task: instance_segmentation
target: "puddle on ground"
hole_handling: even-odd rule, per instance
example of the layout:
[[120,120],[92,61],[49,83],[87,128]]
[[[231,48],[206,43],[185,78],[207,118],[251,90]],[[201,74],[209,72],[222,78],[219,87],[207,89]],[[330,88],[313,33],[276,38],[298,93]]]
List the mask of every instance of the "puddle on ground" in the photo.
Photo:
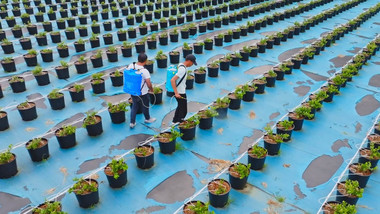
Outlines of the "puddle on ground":
[[329,61],[333,63],[335,68],[338,68],[343,66],[347,64],[347,62],[354,56],[350,55],[340,55],[338,56],[333,58],[329,60]]
[[363,116],[369,115],[370,114],[377,110],[380,106],[380,102],[376,99],[375,99],[373,95],[365,95],[360,101],[356,103],[355,109],[358,115]]
[[380,74],[375,74],[377,75],[372,76],[370,80],[369,81],[368,85],[371,86],[376,87],[380,87]]
[[338,139],[340,140],[336,140],[331,147],[331,150],[334,152],[339,152],[339,151],[342,147],[351,148],[349,149],[353,148],[349,145],[348,140],[349,139]]
[[302,97],[306,95],[310,91],[311,87],[309,86],[296,86],[298,87],[293,87],[293,89],[294,93],[299,94],[297,95]]
[[27,198],[23,198],[19,196],[3,192],[0,192],[0,213],[8,213],[20,210],[22,208],[31,203],[31,201]]
[[304,70],[301,69],[302,72],[310,78],[315,81],[325,81],[329,78],[327,77],[317,74]]

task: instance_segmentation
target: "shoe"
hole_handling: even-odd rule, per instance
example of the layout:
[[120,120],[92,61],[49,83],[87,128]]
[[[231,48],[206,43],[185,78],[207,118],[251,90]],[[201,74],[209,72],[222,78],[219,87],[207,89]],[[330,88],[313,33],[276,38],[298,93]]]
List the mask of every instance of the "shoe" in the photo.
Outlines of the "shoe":
[[136,125],[136,123],[130,123],[130,128],[134,128]]
[[152,123],[156,121],[156,118],[152,118],[152,116],[149,120],[145,120],[145,123]]

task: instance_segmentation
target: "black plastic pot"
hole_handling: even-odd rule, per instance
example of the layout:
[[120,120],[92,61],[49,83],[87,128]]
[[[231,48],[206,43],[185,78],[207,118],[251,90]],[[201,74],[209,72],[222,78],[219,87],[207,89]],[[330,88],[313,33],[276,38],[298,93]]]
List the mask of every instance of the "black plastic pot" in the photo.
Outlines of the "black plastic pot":
[[[245,188],[247,182],[248,176],[244,177],[245,178],[240,179],[240,177],[236,177],[231,175],[231,173],[229,173],[229,180],[231,187],[235,189],[240,190],[244,189],[244,186]],[[232,164],[230,167],[230,168],[234,166],[235,165],[237,164]],[[247,167],[244,163],[243,165],[245,165]]]
[[132,55],[132,48],[125,48],[121,47],[121,49],[123,57],[131,57]]
[[300,69],[301,64],[302,60],[296,59],[292,59],[290,60],[294,63],[293,68],[296,69]]
[[[355,173],[349,168],[349,172],[348,179],[358,181],[360,189],[361,188],[365,188],[367,184],[370,177],[370,175],[363,175]],[[353,165],[357,165],[357,163],[353,163],[355,164],[350,164]]]
[[181,139],[186,141],[193,140],[195,137],[196,130],[196,126],[192,127],[194,128],[185,129],[180,127],[180,131],[183,135],[182,134]]
[[222,60],[220,62],[220,66],[219,66],[221,71],[228,71],[230,66],[230,61],[226,61]]
[[295,126],[294,123],[292,129],[288,130],[283,129],[278,127],[278,124],[280,123],[277,123],[276,133],[279,134],[288,134],[289,136],[288,138],[284,138],[283,141],[286,142],[290,141],[291,139],[293,129],[294,131]]
[[0,111],[0,114],[5,114],[5,116],[1,117],[0,120],[0,131],[3,131],[9,128],[9,125],[7,113],[3,111]]
[[5,72],[12,72],[16,71],[15,61],[12,59],[12,62],[6,63],[2,60],[1,63],[3,68]]
[[78,61],[74,63],[76,69],[78,74],[83,74],[88,72],[87,62],[84,62]]
[[17,174],[18,170],[17,169],[16,155],[12,153],[12,154],[14,158],[11,162],[3,164],[0,164],[0,179],[10,178],[11,177]]
[[246,91],[246,92],[243,96],[242,100],[246,102],[250,102],[254,100],[254,97],[255,91]]
[[102,67],[103,65],[102,57],[96,58],[90,57],[92,63],[94,68]]
[[85,98],[84,94],[84,90],[83,90],[79,92],[77,92],[69,91],[72,101],[73,102],[80,102],[84,100]]
[[157,61],[157,67],[160,68],[166,68],[167,66],[167,58],[163,59],[159,59],[155,60]]
[[250,169],[255,170],[260,170],[264,167],[266,156],[266,154],[264,157],[260,158],[253,157],[251,156],[251,152],[249,152],[253,149],[251,148],[249,148],[248,151],[248,163],[251,164]]
[[205,83],[206,77],[206,73],[198,73],[194,72],[195,80],[196,83],[200,84]]
[[19,112],[21,116],[23,121],[29,121],[33,120],[37,118],[37,114],[36,107],[34,104],[34,106],[28,109],[18,109]]
[[193,50],[194,49],[188,49],[190,50],[184,49],[182,49],[183,54],[183,58],[186,58],[187,55],[192,54]]
[[219,67],[214,67],[216,68],[212,67],[206,67],[208,68],[208,72],[207,72],[209,77],[218,77],[219,69]]
[[288,117],[289,121],[293,121],[294,123],[294,131],[298,131],[302,129],[304,119],[302,118],[303,119],[299,119]]
[[80,44],[75,42],[74,45],[75,49],[77,53],[80,52],[85,51],[85,44]]
[[266,44],[263,45],[261,44],[256,45],[258,46],[258,53],[265,53],[266,45]]
[[61,38],[60,34],[50,34],[51,39],[53,43],[60,43],[61,42]]
[[[37,66],[37,57],[36,55],[32,55],[27,54],[23,55],[24,57],[24,59],[27,65],[28,66],[30,67]],[[26,56],[30,56],[31,57],[26,57]]]
[[41,86],[48,85],[50,82],[48,72],[44,71],[46,72],[43,72],[43,74],[34,76],[36,80],[38,85]]
[[123,86],[123,76],[113,76],[113,74],[114,72],[110,74],[110,78],[112,83],[112,86],[116,87]]
[[[39,148],[35,149],[27,149],[30,156],[33,162],[39,162],[45,159],[49,158],[50,154],[49,155],[48,143],[48,141],[46,144]],[[31,140],[27,142],[26,147],[30,144],[32,140]],[[43,141],[47,141],[47,139],[43,138],[42,139]]]
[[93,93],[98,94],[104,93],[105,91],[105,81],[103,80],[104,81],[98,84],[93,84],[91,81],[92,90],[93,88]]
[[[127,170],[126,170],[120,174],[119,173],[119,177],[116,179],[112,176],[106,174],[107,179],[111,188],[120,188],[125,185],[126,185],[127,181]],[[109,165],[108,163],[107,168]]]
[[176,139],[172,141],[168,142],[162,142],[158,139],[160,150],[161,153],[166,154],[173,154],[171,153],[175,152],[176,143]]
[[125,111],[123,111],[112,113],[109,111],[109,112],[111,119],[112,123],[117,124],[119,124],[125,122]]
[[223,108],[221,107],[217,108],[216,109],[217,113],[218,111],[218,116],[215,117],[218,119],[223,119],[227,117],[228,107]]
[[180,54],[173,54],[169,53],[169,57],[171,65],[172,64],[178,64],[180,60]]
[[278,69],[273,69],[274,73],[275,72],[277,76],[276,75],[276,80],[283,80],[284,78],[285,72],[282,71]]
[[[230,190],[224,194],[220,195],[216,195],[212,193],[209,190],[209,195],[210,205],[212,205],[214,207],[219,208],[223,207],[227,204]],[[219,179],[214,179],[217,180],[221,180]],[[229,183],[228,184],[231,186]],[[226,180],[225,182],[227,182]]]
[[28,38],[24,38],[19,40],[23,50],[27,50],[32,49],[32,44],[30,39]]
[[229,106],[230,109],[235,110],[240,109],[241,103],[241,99],[233,98],[229,97],[230,101]]
[[52,62],[53,60],[53,52],[45,52],[47,53],[41,52],[41,55],[43,62]]
[[154,94],[149,93],[150,98],[150,102],[152,105],[161,104],[162,102],[163,93],[161,92],[162,93]]
[[74,147],[76,144],[76,137],[75,133],[71,134],[72,135],[62,136],[58,136],[59,131],[60,131],[63,129],[61,128],[56,131],[55,132],[56,137],[60,147],[61,148],[63,149],[70,148]]
[[[26,91],[25,81],[21,81],[23,82],[17,82],[9,83],[13,92],[14,93],[18,93]],[[24,78],[20,77],[18,78],[24,80]]]
[[61,93],[62,95],[62,97],[54,99],[48,98],[49,102],[51,106],[52,110],[59,110],[65,108],[65,105],[63,93]]
[[186,82],[186,89],[192,89],[194,84],[194,78],[190,79],[187,79]]
[[274,87],[275,85],[276,77],[268,76],[270,75],[265,75],[266,79],[266,86],[269,87]]
[[214,117],[209,117],[211,118],[200,118],[199,128],[205,130],[210,129],[212,128],[213,118]]
[[95,48],[100,46],[100,40],[98,39],[92,40],[90,39],[91,48]]
[[101,116],[96,115],[97,118],[100,118],[100,121],[97,123],[91,125],[87,125],[86,128],[87,131],[89,136],[96,136],[100,135],[103,131],[102,125],[102,121]]
[[[99,201],[99,192],[97,189],[97,191],[89,193],[89,194],[82,195],[78,194],[75,194],[80,206],[80,207],[85,208],[89,208],[98,203]],[[84,180],[98,183],[96,180],[92,179],[84,179]]]
[[68,57],[69,55],[69,49],[67,48],[63,49],[58,49],[59,56],[62,58]]
[[154,147],[153,147],[149,145],[145,145],[141,146],[138,146],[138,148],[141,147],[148,147],[153,149],[153,153],[147,156],[143,157],[137,156],[135,153],[135,156],[138,168],[143,169],[147,169],[151,168],[154,164]]
[[113,53],[108,51],[106,51],[107,57],[109,62],[117,62],[118,60],[118,55],[117,51]]
[[282,143],[275,143],[273,144],[266,141],[265,140],[264,138],[264,148],[267,149],[268,153],[268,155],[277,155],[279,151],[281,144]]

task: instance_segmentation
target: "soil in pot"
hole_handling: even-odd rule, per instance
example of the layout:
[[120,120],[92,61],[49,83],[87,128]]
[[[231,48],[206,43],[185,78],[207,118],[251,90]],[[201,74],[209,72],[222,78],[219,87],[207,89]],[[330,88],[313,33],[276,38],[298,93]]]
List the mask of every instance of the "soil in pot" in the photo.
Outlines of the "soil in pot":
[[81,184],[82,185],[89,183],[92,185],[94,182],[97,190],[92,192],[88,191],[84,191],[84,192],[80,194],[75,190],[73,190],[79,203],[80,207],[85,208],[89,208],[93,206],[99,202],[99,201],[98,182],[96,180],[92,179],[85,179],[81,182],[86,182]]
[[185,122],[180,123],[179,127],[180,131],[183,135],[181,137],[182,140],[186,141],[193,140],[195,138],[196,128],[196,124],[193,122],[187,121],[183,121]]
[[170,132],[160,133],[157,139],[159,143],[160,148],[160,152],[164,154],[171,154],[174,152],[175,152],[176,143],[176,139],[172,140],[169,139],[173,136],[172,135]]
[[16,155],[12,153],[11,152],[12,156],[8,162],[6,163],[4,163],[0,162],[0,179],[4,179],[9,178],[17,174],[18,170],[17,168]]
[[349,169],[349,174],[348,179],[353,180],[354,180],[358,181],[360,189],[366,187],[366,185],[372,172],[371,170],[361,171],[360,172],[359,164],[357,163],[352,163],[354,164],[350,164]]
[[61,128],[55,131],[55,133],[56,137],[60,147],[61,148],[63,149],[70,148],[74,147],[76,144],[76,137],[75,132],[71,134],[65,134],[64,132],[64,128]]
[[232,93],[228,95],[228,97],[230,100],[229,108],[233,110],[235,110],[240,109],[241,103],[241,99],[238,99],[234,93]]
[[267,149],[268,153],[268,155],[277,155],[279,152],[279,148],[280,150],[281,143],[278,143],[272,139],[267,135],[265,135],[264,138],[264,148]]
[[104,169],[104,174],[105,172],[108,181],[111,188],[120,188],[127,184],[127,170],[119,170],[118,173],[119,177],[116,179],[114,178],[114,174],[111,168],[109,163]]
[[[96,115],[95,114],[95,118],[92,124],[86,124],[86,126],[85,126],[89,136],[96,136],[100,135],[103,131],[102,124],[102,120],[100,116]],[[86,120],[86,119],[87,118],[83,119]],[[84,123],[85,125],[85,120]]]
[[294,122],[294,126],[295,126],[293,130],[296,131],[297,131],[301,130],[303,125],[304,117],[298,117],[298,115],[293,112],[290,112],[288,116],[289,116],[289,121],[293,121]]
[[343,182],[337,184],[337,195],[336,200],[340,202],[345,201],[349,204],[355,205],[357,202],[359,198],[357,197],[352,196],[348,194],[345,188],[345,183]]
[[229,180],[232,188],[240,190],[245,188],[247,182],[248,176],[250,173],[250,169],[247,165],[239,163],[240,164],[234,164],[229,167]]
[[69,92],[72,100],[72,102],[80,102],[84,100],[85,98],[84,94],[84,90],[83,89],[79,91],[77,91],[73,86],[69,88]]
[[258,157],[257,155],[252,152],[253,148],[249,148],[247,154],[248,152],[248,163],[250,164],[250,168],[253,170],[259,170],[263,169],[265,162],[266,157],[268,153],[267,152],[265,149],[265,155],[261,156],[263,157]]
[[35,103],[31,102],[25,102],[17,106],[17,108],[22,118],[22,120],[26,121],[30,121],[35,119],[37,118],[37,114],[36,107]]

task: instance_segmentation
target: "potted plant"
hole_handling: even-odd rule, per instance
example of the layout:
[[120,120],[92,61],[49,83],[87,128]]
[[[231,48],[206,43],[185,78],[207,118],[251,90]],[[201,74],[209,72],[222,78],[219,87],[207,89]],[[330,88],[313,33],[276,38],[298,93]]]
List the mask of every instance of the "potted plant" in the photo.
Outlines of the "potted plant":
[[83,55],[79,57],[77,61],[74,62],[74,64],[78,74],[83,74],[88,72],[87,61],[87,60],[84,55]]
[[277,155],[279,151],[281,144],[281,143],[285,141],[283,140],[289,137],[288,134],[274,134],[272,130],[269,126],[265,127],[266,134],[264,136],[264,148],[267,149],[268,153],[268,155]]
[[267,41],[266,39],[262,39],[258,42],[257,47],[258,45],[258,53],[265,53],[265,50],[267,45]]
[[99,202],[98,182],[96,180],[92,179],[86,179],[80,178],[82,179],[75,179],[73,180],[77,182],[67,191],[70,193],[74,192],[81,208],[88,208],[93,206]]
[[236,52],[230,55],[231,57],[230,65],[233,66],[239,66],[240,59],[242,58],[242,57],[239,52]]
[[217,61],[214,61],[209,64],[208,65],[207,67],[208,71],[208,73],[207,71],[209,77],[218,77],[219,69],[219,64],[220,62],[216,60]]
[[192,89],[194,84],[194,79],[195,79],[194,75],[193,75],[191,70],[188,70],[188,72],[186,80],[186,89]]
[[111,48],[110,46],[106,52],[107,56],[109,62],[116,62],[118,61],[118,57],[117,48],[113,46],[111,46]]
[[29,66],[36,66],[37,64],[37,54],[38,54],[36,50],[32,49],[27,51],[29,52],[28,53],[23,55],[25,61],[28,67]]
[[160,52],[159,50],[155,58],[157,62],[157,67],[160,68],[166,68],[167,66],[167,58],[168,58],[166,54],[165,55],[161,49]]
[[159,44],[162,46],[168,45],[168,34],[166,32],[162,32],[164,33],[159,34]]
[[203,52],[203,48],[205,44],[202,42],[197,42],[193,44],[194,53],[197,54],[202,54]]
[[16,76],[12,76],[12,78],[8,79],[8,83],[9,83],[12,89],[13,93],[18,93],[22,92],[26,90],[25,81],[23,77]]
[[179,34],[177,29],[175,27],[172,31],[171,30],[169,34],[170,38],[170,42],[175,43],[173,42],[178,42],[178,34]]
[[170,63],[173,64],[178,64],[180,59],[180,55],[179,51],[171,51],[170,53],[169,51],[169,55]]
[[333,85],[327,85],[329,86],[325,86],[321,87],[321,90],[325,91],[327,94],[329,96],[322,101],[326,102],[332,102],[333,98],[333,97],[335,94],[339,94],[339,91],[337,87]]
[[185,204],[183,208],[183,213],[186,214],[194,214],[198,213],[207,214],[212,214],[215,212],[210,212],[209,209],[209,203],[206,203],[206,204],[200,201],[190,201]]
[[117,87],[122,86],[123,84],[123,72],[117,69],[116,71],[110,73],[110,77],[112,84],[112,86]]
[[254,84],[244,84],[246,85],[238,86],[245,92],[242,99],[242,100],[246,102],[250,102],[254,100],[254,94],[257,88]]
[[198,116],[199,114],[200,119],[198,120],[200,121],[199,126],[200,129],[205,129],[203,130],[210,129],[212,127],[213,119],[214,117],[218,116],[218,112],[217,112],[215,107],[211,107],[205,110],[199,111]]
[[193,115],[193,116],[184,121],[179,124],[179,128],[181,133],[181,139],[186,141],[191,140],[195,137],[196,127],[199,123],[199,115]]
[[261,170],[264,166],[265,161],[266,157],[268,154],[267,149],[266,149],[255,144],[255,145],[248,149],[248,153],[247,151],[248,157],[248,165],[250,165],[250,168],[254,170]]
[[84,41],[81,37],[78,41],[74,42],[74,46],[77,53],[80,52],[85,51],[85,39]]
[[71,40],[75,39],[75,28],[69,27],[65,30],[66,39]]
[[65,106],[64,98],[64,94],[60,92],[59,91],[58,89],[54,89],[47,96],[52,109],[55,110],[59,110],[64,108]]
[[39,162],[45,159],[49,158],[48,141],[47,139],[43,138],[35,138],[31,140],[30,140],[26,143],[26,147],[31,158],[33,162]]
[[104,169],[104,173],[106,174],[109,185],[113,188],[120,188],[126,184],[127,182],[127,172],[128,166],[124,161],[124,159],[120,158],[122,159],[115,160],[117,159],[113,159]]
[[151,168],[154,164],[154,147],[153,147],[149,145],[141,145],[143,146],[139,146],[134,149],[134,153],[136,160],[138,168],[143,169],[147,169]]
[[215,46],[223,46],[223,41],[224,35],[223,34],[219,34],[215,36],[214,37]]
[[53,60],[53,50],[51,49],[44,49],[40,51],[43,62],[52,62]]
[[123,57],[130,57],[132,56],[132,52],[133,44],[129,42],[124,41],[121,47],[121,52],[122,50]]
[[84,86],[79,84],[74,84],[73,86],[69,87],[69,90],[68,88],[72,101],[73,102],[80,102],[84,100],[85,99],[84,92]]
[[364,189],[359,187],[359,185],[358,181],[353,181],[349,179],[345,180],[347,181],[339,182],[337,185],[337,196],[336,200],[339,202],[341,202],[345,201],[349,204],[354,205],[356,204],[359,198],[361,198],[364,191]]
[[103,73],[96,73],[92,75],[91,85],[93,89],[93,93],[98,94],[104,93],[105,91],[105,82],[103,78],[102,79]]
[[46,34],[46,32],[41,32],[35,35],[37,42],[39,46],[44,46],[48,45]]
[[237,87],[234,92],[229,94],[228,97],[229,98],[231,102],[229,104],[229,108],[233,110],[235,110],[240,109],[241,103],[241,101],[245,93],[245,92],[241,87]]
[[276,80],[282,80],[284,79],[284,75],[286,71],[291,70],[284,64],[280,64],[279,66],[273,67],[273,71],[276,75]]
[[186,58],[187,55],[192,54],[193,50],[193,47],[189,46],[187,42],[184,42],[182,49],[183,53],[183,58]]
[[108,109],[111,119],[112,123],[117,124],[119,124],[125,122],[125,112],[127,112],[128,111],[126,107],[130,105],[129,104],[125,102],[123,102],[116,104],[108,103]]
[[275,82],[277,77],[277,75],[273,70],[269,70],[268,72],[264,74],[264,76],[266,79],[266,86],[269,87],[273,87],[275,86]]
[[145,38],[143,38],[135,43],[135,45],[136,53],[140,53],[145,52],[145,43],[147,38],[143,37]]
[[226,54],[225,56],[219,59],[220,65],[220,70],[223,71],[228,71],[230,66],[231,60],[232,62],[232,58],[231,54]]
[[194,71],[195,81],[195,82],[201,84],[199,83],[204,83],[206,79],[206,68],[204,67],[200,67]]
[[228,108],[231,100],[227,97],[222,97],[224,98],[217,98],[217,99],[213,104],[213,105],[216,109],[217,113],[218,111],[218,116],[215,117],[221,119],[226,117],[227,115]]
[[66,213],[62,211],[62,206],[61,202],[57,201],[45,201],[45,202],[39,205],[37,206],[39,207],[34,208],[32,211],[33,214],[40,214],[49,213],[60,214],[64,214]]
[[324,204],[322,209],[324,213],[325,214],[345,213],[348,214],[354,214],[358,211],[356,211],[356,207],[355,205],[351,205],[344,201],[341,203],[337,201],[329,201]]
[[16,68],[14,59],[10,57],[6,57],[1,60],[1,64],[5,72],[12,72],[16,71]]
[[358,181],[360,189],[366,187],[367,181],[368,183],[369,178],[372,173],[377,167],[373,167],[373,169],[370,161],[368,161],[364,163],[354,163],[349,165],[349,174],[348,179]]
[[61,36],[59,31],[54,31],[56,32],[51,32],[50,35],[51,39],[53,43],[61,43]]
[[152,105],[161,104],[162,102],[162,96],[163,92],[162,88],[156,86],[154,87],[153,88],[153,93],[149,93],[150,98],[150,102]]
[[91,48],[95,48],[100,46],[100,41],[97,34],[93,33],[92,32],[92,37],[91,35],[90,40]]
[[152,60],[147,60],[147,61],[144,67],[145,68],[151,73],[155,72],[154,71],[153,64],[154,66],[154,61]]
[[378,146],[379,142],[374,142],[372,141],[367,143],[370,145],[368,147],[370,148],[361,148],[359,151],[360,156],[358,162],[361,163],[371,162],[371,166],[374,167],[376,167],[379,159],[380,159],[380,147]]
[[35,69],[32,70],[32,74],[33,74],[39,86],[49,85],[48,84],[50,83],[49,76],[47,71],[43,71],[42,67],[38,66],[36,66]]
[[76,127],[71,125],[65,125],[55,131],[55,135],[59,144],[60,148],[64,148],[63,149],[74,147],[76,144],[76,137],[75,135],[76,131]]
[[90,58],[94,68],[102,67],[103,66],[102,55],[102,51],[100,50],[98,50],[94,56],[93,54]]
[[11,153],[12,147],[12,145],[9,145],[7,150],[1,153],[0,154],[0,179],[9,178],[17,174],[18,171],[17,166],[16,159],[16,155],[13,153]]
[[241,57],[240,60],[243,61],[248,61],[249,59],[250,54],[251,50],[251,48],[247,46],[244,46],[243,49],[240,50],[239,53]]
[[63,58],[68,57],[69,55],[69,50],[67,44],[63,42],[62,42],[58,44],[57,49],[60,57]]
[[96,136],[100,135],[103,131],[102,125],[102,121],[101,116],[95,114],[98,112],[86,112],[86,116],[83,121],[83,127],[86,128],[87,131],[89,136]]
[[276,133],[279,134],[287,134],[288,136],[288,137],[283,139],[285,143],[291,140],[292,131],[295,129],[294,121],[284,120],[279,122],[276,125],[277,128]]
[[154,137],[156,137],[159,143],[160,148],[160,152],[164,154],[170,154],[174,152],[175,152],[176,146],[176,139],[181,136],[184,135],[173,128],[169,131],[171,132],[163,132]]
[[222,179],[215,179],[208,183],[208,188],[210,203],[213,207],[220,208],[218,207],[223,207],[227,204],[228,200],[229,193],[231,189],[231,185],[226,181]]
[[232,164],[229,168],[229,180],[232,188],[240,190],[244,188],[247,182],[248,177],[250,173],[250,164],[246,165],[241,163],[234,163],[236,164]]
[[263,77],[259,79],[255,79],[253,80],[253,84],[256,88],[255,93],[258,94],[263,94],[265,92],[265,88],[267,81],[266,82],[266,77]]

